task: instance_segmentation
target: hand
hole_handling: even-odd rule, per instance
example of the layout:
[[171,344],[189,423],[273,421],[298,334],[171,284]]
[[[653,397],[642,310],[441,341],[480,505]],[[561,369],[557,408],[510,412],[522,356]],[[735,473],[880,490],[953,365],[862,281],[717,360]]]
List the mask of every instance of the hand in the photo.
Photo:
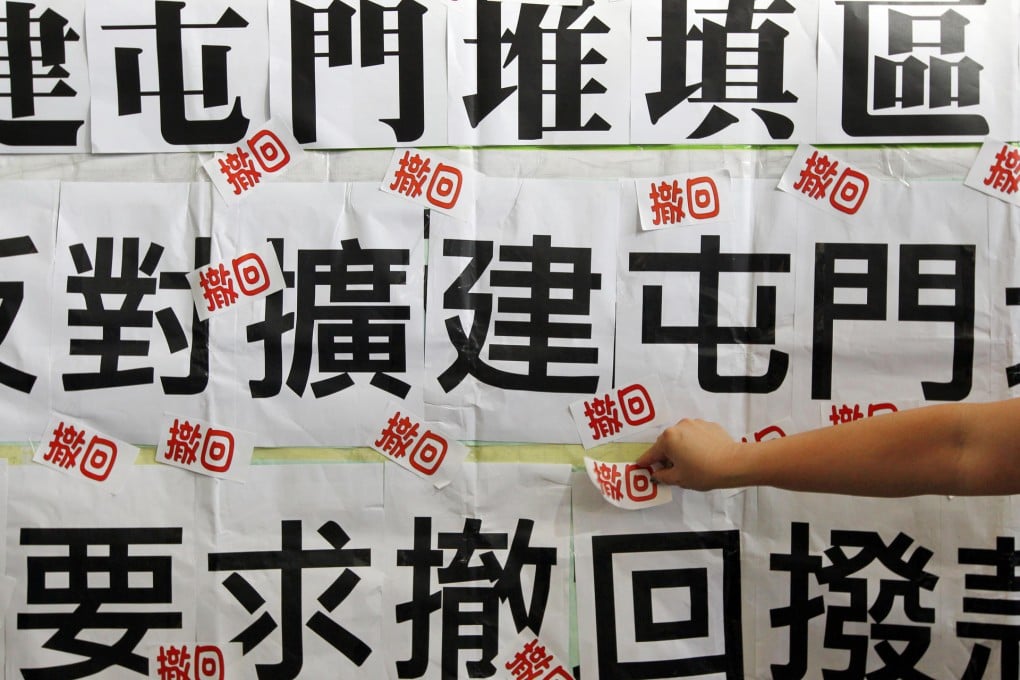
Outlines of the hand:
[[732,483],[734,466],[745,452],[741,450],[741,444],[729,436],[723,428],[716,423],[697,419],[683,419],[661,433],[657,440],[636,462],[644,467],[659,464],[663,467],[653,473],[652,478],[659,483],[670,484],[701,491],[737,485]]

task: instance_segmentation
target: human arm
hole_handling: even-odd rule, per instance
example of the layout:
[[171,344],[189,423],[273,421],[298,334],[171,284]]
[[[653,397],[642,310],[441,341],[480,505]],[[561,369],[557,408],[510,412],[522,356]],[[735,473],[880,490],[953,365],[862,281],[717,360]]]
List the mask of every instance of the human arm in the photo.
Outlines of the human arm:
[[656,481],[699,490],[751,486],[772,486],[789,490],[890,497],[927,494],[986,495],[1020,493],[1020,398],[981,404],[946,404],[903,411],[755,443],[736,442],[717,424],[700,420],[682,420],[666,430],[638,460],[639,465],[664,465],[652,476]]

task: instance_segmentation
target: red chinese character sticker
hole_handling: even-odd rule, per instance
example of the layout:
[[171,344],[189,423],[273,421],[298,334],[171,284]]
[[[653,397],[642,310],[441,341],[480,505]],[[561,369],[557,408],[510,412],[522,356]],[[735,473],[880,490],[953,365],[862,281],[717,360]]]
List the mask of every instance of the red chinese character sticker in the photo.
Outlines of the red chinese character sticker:
[[64,416],[52,415],[46,432],[33,456],[33,461],[71,475],[101,484],[112,493],[117,493],[122,487],[139,452],[138,448],[97,431],[82,421]]
[[989,140],[982,145],[965,181],[965,185],[1013,205],[1020,205],[1020,146],[998,141]]
[[156,453],[156,461],[205,475],[235,481],[243,481],[252,458],[255,440],[254,433],[213,424],[200,419],[167,414],[160,430]]
[[370,446],[391,461],[425,479],[431,480],[436,488],[443,488],[453,479],[468,453],[468,449],[438,426],[428,423],[422,418],[407,411],[406,407],[389,401],[384,410],[385,416],[372,431]]
[[241,253],[228,261],[214,263],[186,275],[200,320],[235,308],[239,304],[263,298],[284,289],[285,279],[276,254],[271,244],[267,243],[257,249]]
[[226,202],[233,203],[256,189],[265,181],[283,174],[301,160],[305,153],[286,126],[270,120],[264,126],[222,153],[218,153],[203,165],[217,190]]
[[605,500],[617,507],[630,510],[651,507],[671,502],[672,498],[671,488],[666,485],[657,485],[651,480],[652,468],[631,463],[616,463],[600,461],[585,456],[585,467],[589,478]]
[[525,628],[510,647],[510,653],[500,665],[506,672],[504,677],[508,677],[514,680],[573,680],[573,675],[569,670],[569,666],[556,656],[551,649],[532,633],[531,628]]
[[778,185],[779,189],[792,194],[817,207],[844,217],[857,215],[865,204],[872,181],[867,174],[830,152],[807,145],[801,145],[797,149]]
[[384,191],[413,201],[421,205],[463,220],[469,219],[472,215],[477,173],[472,169],[419,149],[401,149],[396,149],[380,188]]
[[150,660],[150,676],[163,680],[225,680],[233,675],[227,673],[227,666],[236,669],[240,660],[239,654],[231,648],[212,644],[198,644],[187,642],[163,642],[165,643],[146,645],[145,651]]
[[585,450],[617,440],[653,427],[670,424],[670,415],[664,391],[658,378],[652,376],[637,382],[628,384],[596,394],[584,400],[570,404],[570,409]]
[[690,226],[726,220],[726,209],[730,201],[730,177],[727,170],[634,180],[640,215],[640,223],[643,230],[656,230],[673,226]]

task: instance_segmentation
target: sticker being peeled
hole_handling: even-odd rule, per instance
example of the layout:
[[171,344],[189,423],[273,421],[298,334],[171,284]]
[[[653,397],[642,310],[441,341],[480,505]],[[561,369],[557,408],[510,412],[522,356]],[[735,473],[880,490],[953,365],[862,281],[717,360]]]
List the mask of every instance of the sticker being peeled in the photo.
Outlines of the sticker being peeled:
[[399,149],[395,151],[380,188],[384,192],[404,197],[427,208],[433,209],[461,220],[470,220],[473,214],[475,189],[477,174],[473,169],[456,164],[429,152],[416,149]]
[[384,424],[377,429],[378,435],[372,439],[371,447],[395,463],[419,476],[432,481],[436,488],[444,488],[455,477],[468,453],[467,447],[460,443],[437,427],[427,425],[424,419],[408,413],[393,402],[389,402],[385,412],[387,416]]
[[856,215],[865,204],[871,183],[871,177],[829,152],[817,149],[809,145],[799,145],[778,186],[780,190],[790,193],[817,207],[839,216],[846,217]]
[[223,262],[215,263],[186,275],[195,303],[198,316],[202,320],[236,307],[244,302],[264,298],[285,288],[285,279],[275,251],[270,243],[265,243],[258,249],[240,254],[228,263]]
[[240,143],[232,150],[216,154],[203,165],[213,184],[227,203],[234,203],[254,190],[264,178],[282,175],[301,160],[307,152],[302,149],[292,134],[284,125],[271,120]]
[[250,432],[215,425],[199,419],[167,415],[161,428],[156,454],[157,462],[189,470],[201,474],[233,481],[243,481],[254,451],[255,435]]
[[531,632],[530,628],[525,628],[518,636],[517,644],[512,648],[509,657],[504,653],[504,660],[499,666],[506,671],[505,677],[515,680],[573,680],[573,675],[569,670],[569,666],[561,660],[552,652]]
[[1020,147],[1000,141],[987,140],[981,147],[976,159],[965,181],[965,185],[1013,205],[1020,205]]
[[639,179],[634,180],[639,208],[641,229],[647,231],[673,226],[693,226],[726,220],[730,199],[730,177],[728,171],[721,170],[707,173],[676,175],[666,177]]
[[626,436],[652,427],[671,424],[664,391],[658,378],[653,376],[637,382],[571,404],[570,408],[584,448],[589,449],[598,445],[618,440]]
[[83,422],[72,418],[53,414],[50,419],[46,434],[35,451],[33,461],[76,477],[100,484],[111,493],[115,493],[122,488],[139,452],[137,447],[99,432]]
[[600,491],[605,500],[617,507],[629,510],[658,506],[672,501],[672,491],[668,485],[658,485],[651,479],[652,468],[631,463],[614,463],[598,461],[585,456],[585,467],[590,480]]

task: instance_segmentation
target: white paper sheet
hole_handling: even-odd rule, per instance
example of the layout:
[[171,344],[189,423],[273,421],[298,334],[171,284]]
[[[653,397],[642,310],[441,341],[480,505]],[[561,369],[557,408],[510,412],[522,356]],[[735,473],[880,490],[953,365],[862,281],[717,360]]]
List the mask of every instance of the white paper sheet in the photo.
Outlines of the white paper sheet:
[[234,253],[254,249],[272,239],[282,247],[282,268],[289,283],[286,289],[236,313],[232,333],[212,350],[224,358],[231,378],[230,391],[216,396],[238,406],[236,426],[256,433],[258,445],[365,446],[370,435],[365,428],[379,416],[363,395],[376,393],[402,402],[409,411],[422,414],[424,246],[424,216],[423,209],[378,191],[378,183],[340,184],[302,184],[275,183],[233,207],[215,206],[214,225]]
[[217,239],[212,239],[209,215],[210,186],[206,184],[162,183],[67,183],[62,185],[53,281],[51,380],[54,388],[53,410],[88,422],[101,431],[136,444],[151,443],[164,413],[182,409],[216,422],[233,422],[233,398],[213,398],[214,386],[225,377],[219,364],[226,356],[208,349],[209,338],[219,338],[229,327],[219,317],[198,324],[193,301],[185,275],[198,267],[204,250],[212,260],[223,259]]
[[5,4],[1,17],[4,23],[4,95],[0,104],[0,148],[5,153],[77,153],[89,151],[89,114],[90,88],[85,45],[85,0],[45,0],[41,2]]
[[[449,145],[587,144],[621,144],[629,142],[630,115],[629,111],[630,9],[628,3],[611,3],[600,0],[587,7],[544,7],[540,5],[483,1],[450,11],[447,38],[449,66],[448,77]],[[502,41],[510,39],[509,54]]]
[[796,1],[757,6],[751,12],[741,6],[709,0],[694,0],[680,4],[663,0],[641,0],[635,3],[632,19],[631,103],[632,117],[632,143],[678,143],[769,144],[808,141],[814,137],[817,7],[814,2]]
[[[227,484],[203,477],[198,484],[198,640],[237,650],[246,646],[233,641],[240,636],[251,644],[239,667],[228,669],[227,677],[256,678],[259,667],[279,665],[279,673],[290,667],[299,679],[358,674],[373,678],[384,677],[389,643],[384,644],[380,629],[385,616],[382,602],[383,574],[392,559],[383,549],[383,466],[378,464],[312,465],[252,466],[245,485]],[[274,624],[258,641],[248,629],[269,616]]]
[[864,0],[822,0],[819,5],[818,70],[818,135],[811,141],[822,144],[880,142],[896,143],[981,141],[986,136],[1015,140],[1020,134],[1020,102],[1016,86],[1020,73],[1016,52],[1001,47],[1017,44],[1020,27],[1020,7],[1015,3],[999,4],[956,2],[945,5],[925,0],[868,2]]
[[477,209],[473,222],[463,222],[440,215],[432,215],[426,334],[426,418],[443,424],[460,440],[577,442],[577,435],[568,406],[582,396],[607,389],[611,373],[613,307],[615,303],[615,233],[619,194],[616,182],[484,180],[479,186]]
[[50,387],[49,367],[51,343],[49,331],[52,295],[50,286],[59,189],[57,182],[5,182],[0,184],[0,286],[0,304],[11,317],[9,326],[0,323],[0,440],[18,442],[34,440],[45,426],[49,415]]
[[[396,665],[390,665],[388,678],[397,680],[397,668],[430,680],[446,677],[470,677],[465,665],[475,663],[475,676],[491,676],[518,640],[518,629],[527,626],[554,650],[568,650],[569,517],[570,513],[569,465],[464,464],[464,474],[446,489],[423,494],[420,481],[404,473],[386,475],[386,536],[389,547],[386,574],[384,637]],[[457,650],[458,637],[465,648]],[[522,621],[515,624],[515,610]]]
[[[962,622],[1004,623],[1004,616],[964,611],[970,605],[963,598],[1004,603],[1013,595],[995,591],[992,564],[1009,550],[997,537],[1011,534],[1005,511],[1006,499],[982,498],[948,500],[931,496],[909,500],[853,498],[761,489],[759,496],[762,509],[753,531],[748,531],[744,577],[755,583],[754,607],[744,607],[745,621],[754,632],[758,674],[768,669],[801,668],[805,677],[819,677],[825,669],[857,668],[863,673],[880,673],[898,663],[932,677],[962,677],[977,644],[998,648],[998,644],[966,630]],[[903,651],[905,638],[914,646],[903,659],[883,653],[886,644]],[[992,650],[985,676],[999,677],[1000,655]],[[853,650],[841,641],[854,637]]]
[[324,0],[269,0],[271,57],[270,62],[271,104],[274,115],[289,123],[299,141],[313,148],[364,148],[414,145],[437,146],[446,145],[446,6],[436,1],[413,2],[356,0],[339,4]]
[[581,672],[583,677],[635,677],[676,676],[757,677],[744,669],[742,614],[748,600],[742,590],[741,566],[745,559],[741,533],[727,515],[743,507],[744,499],[727,499],[721,494],[678,493],[671,503],[639,512],[620,512],[608,506],[583,472],[574,474],[573,497],[574,539]]
[[[654,372],[661,378],[672,412],[666,420],[667,425],[683,417],[703,417],[722,423],[734,436],[747,431],[753,424],[774,421],[790,414],[792,355],[795,340],[793,323],[795,283],[803,280],[790,264],[798,232],[792,227],[794,200],[774,190],[771,182],[733,181],[729,220],[697,229],[671,229],[641,232],[636,213],[625,207],[619,251],[620,280],[617,307],[615,380],[623,385]],[[624,206],[635,204],[632,193]]]
[[200,3],[139,3],[132,0],[105,0],[88,3],[87,22],[89,74],[92,90],[92,148],[98,153],[153,152],[221,149],[236,142],[268,120],[268,47],[267,8],[264,0],[205,0]]
[[790,223],[801,235],[794,261],[798,282],[796,316],[798,350],[792,358],[794,389],[793,414],[799,430],[829,423],[828,417],[812,422],[806,418],[822,416],[813,403],[868,407],[889,403],[966,399],[982,401],[993,397],[991,374],[982,367],[990,365],[990,300],[1002,294],[989,291],[988,206],[994,202],[957,183],[916,183],[908,188],[894,181],[873,182],[867,204],[852,223],[803,205]]
[[[18,581],[14,600],[6,615],[7,677],[19,677],[24,669],[55,667],[54,673],[73,673],[76,664],[92,664],[94,678],[145,677],[148,647],[153,644],[187,644],[195,641],[195,577],[201,561],[196,559],[194,528],[194,475],[162,466],[143,466],[133,472],[131,482],[118,496],[34,465],[19,465],[10,467],[10,502],[6,536],[9,553],[7,575]],[[141,675],[137,675],[136,664],[141,664]]]

